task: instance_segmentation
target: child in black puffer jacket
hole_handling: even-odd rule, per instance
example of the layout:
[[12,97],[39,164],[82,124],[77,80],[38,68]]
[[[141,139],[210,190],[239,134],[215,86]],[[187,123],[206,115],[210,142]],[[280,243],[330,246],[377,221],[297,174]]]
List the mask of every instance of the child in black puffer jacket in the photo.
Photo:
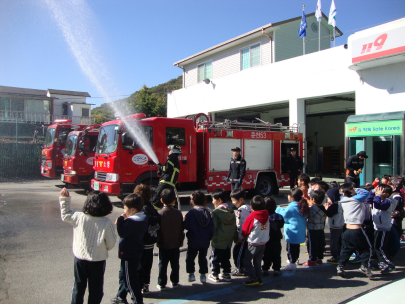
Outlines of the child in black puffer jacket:
[[157,242],[158,232],[160,228],[160,216],[157,211],[153,206],[150,201],[151,197],[151,191],[150,187],[144,184],[138,184],[133,192],[139,194],[143,198],[145,203],[143,211],[148,217],[148,228],[144,236],[145,249],[143,252],[142,257],[140,263],[141,266],[139,272],[139,282],[141,286],[142,292],[145,295],[149,293],[150,276],[153,263],[153,256],[154,244]]
[[195,259],[198,253],[199,270],[201,283],[206,283],[206,273],[208,273],[207,252],[214,233],[214,224],[210,213],[206,206],[205,194],[199,191],[194,191],[191,196],[191,203],[194,207],[184,216],[184,229],[188,230],[187,234],[188,246],[186,260],[186,269],[189,276],[189,282],[195,281],[195,277],[194,273],[195,269]]

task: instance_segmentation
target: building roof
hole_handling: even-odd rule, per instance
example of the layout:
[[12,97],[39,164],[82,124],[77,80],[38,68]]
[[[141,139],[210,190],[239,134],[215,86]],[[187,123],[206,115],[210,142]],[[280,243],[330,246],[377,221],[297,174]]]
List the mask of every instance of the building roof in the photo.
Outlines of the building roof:
[[30,89],[13,87],[4,86],[0,86],[0,94],[3,95],[16,95],[30,97],[40,97],[47,98],[47,91],[45,90]]
[[[173,66],[178,66],[182,65],[186,62],[194,59],[195,58],[208,53],[216,50],[220,48],[224,48],[229,47],[230,44],[234,44],[236,42],[241,42],[247,38],[251,38],[251,36],[259,34],[263,32],[268,33],[277,30],[280,25],[296,21],[301,20],[302,16],[297,17],[275,23],[270,23],[247,33],[241,35],[219,44],[200,52],[179,61],[174,63]],[[336,26],[336,37],[342,36],[344,32],[341,32]],[[328,17],[322,12],[323,19],[323,23],[327,23]],[[314,13],[306,14],[306,18],[314,16],[315,12]],[[331,27],[333,26],[328,25]]]
[[60,95],[78,96],[87,97],[91,97],[88,92],[69,91],[63,90],[59,90],[49,89],[47,90],[49,94]]
[[0,86],[0,95],[14,96],[27,97],[50,99],[51,95],[64,95],[73,96],[92,97],[86,92],[69,91],[63,90],[56,90],[52,89],[44,90],[32,89],[13,87],[4,86]]

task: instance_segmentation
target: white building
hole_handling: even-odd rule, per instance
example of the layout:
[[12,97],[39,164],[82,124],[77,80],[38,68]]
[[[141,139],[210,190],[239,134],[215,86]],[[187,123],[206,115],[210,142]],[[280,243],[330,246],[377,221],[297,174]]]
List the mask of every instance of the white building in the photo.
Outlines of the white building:
[[[252,120],[257,117],[266,121],[291,125],[297,124],[305,135],[306,145],[304,154],[307,172],[321,171],[341,174],[345,168],[345,157],[365,149],[370,157],[366,163],[363,182],[368,181],[384,173],[396,174],[405,172],[404,157],[403,112],[395,115],[366,116],[372,114],[405,111],[405,18],[365,30],[349,36],[347,44],[330,49],[330,41],[333,36],[333,28],[327,25],[326,15],[321,22],[321,51],[318,51],[318,24],[313,14],[309,13],[305,52],[303,57],[303,43],[297,33],[301,17],[265,26],[225,42],[177,62],[173,65],[183,68],[183,89],[168,93],[168,117],[184,117],[190,114],[204,113],[212,115],[213,120],[234,119]],[[391,120],[393,116],[402,129],[398,133],[360,134],[346,133],[345,122],[381,121],[375,125]],[[389,156],[385,158],[376,151],[390,147]],[[337,29],[336,37],[342,33]]]

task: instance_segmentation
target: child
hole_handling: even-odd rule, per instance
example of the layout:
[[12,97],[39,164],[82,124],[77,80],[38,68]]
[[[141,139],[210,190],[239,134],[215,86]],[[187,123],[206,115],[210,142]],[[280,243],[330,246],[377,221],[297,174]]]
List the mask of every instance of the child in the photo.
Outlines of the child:
[[146,214],[142,211],[144,204],[142,197],[137,194],[131,194],[123,199],[124,212],[116,221],[118,233],[120,237],[119,246],[119,257],[121,260],[121,264],[119,274],[119,289],[116,298],[112,299],[112,303],[127,303],[126,299],[127,293],[129,293],[134,303],[143,303],[143,298],[140,287],[138,270],[143,251],[144,251],[144,236],[148,226],[148,222]]
[[303,192],[303,196],[307,201],[307,203],[310,199],[308,192],[309,191],[309,187],[310,179],[308,175],[304,173],[298,176],[298,188]]
[[284,227],[284,234],[286,239],[287,245],[287,253],[289,264],[282,269],[284,270],[296,270],[296,263],[299,257],[300,249],[300,244],[305,241],[306,225],[306,217],[309,211],[309,208],[307,202],[303,196],[303,192],[299,189],[295,188],[295,189],[290,190],[288,197],[290,204],[285,208],[277,207],[276,212],[283,216],[285,222]]
[[262,271],[264,276],[268,276],[268,271],[272,265],[273,271],[273,276],[276,277],[281,275],[281,244],[282,234],[281,229],[284,225],[284,221],[283,217],[279,213],[275,213],[276,207],[276,200],[272,197],[265,197],[264,201],[269,214],[269,220],[270,228],[269,233],[270,239],[266,244],[263,259]]
[[[269,215],[267,209],[266,211],[264,200],[260,195],[256,195],[252,199],[250,204],[253,211],[246,219],[246,220],[242,227],[242,236],[247,238],[248,246],[244,259],[244,263],[246,271],[249,276],[248,281],[244,282],[244,286],[263,285],[261,266],[261,262],[264,254],[265,246],[269,239]],[[253,259],[253,265],[251,264]]]
[[361,266],[359,270],[365,274],[371,279],[373,275],[370,268],[370,257],[372,246],[362,226],[365,218],[366,206],[363,202],[368,196],[369,192],[363,189],[355,189],[352,182],[342,184],[340,190],[344,196],[340,202],[343,210],[344,220],[346,224],[346,229],[342,236],[342,247],[337,268],[337,275],[343,277],[345,276],[344,266],[347,263],[353,252],[358,251],[361,258]]
[[159,247],[159,271],[157,288],[162,291],[166,290],[167,278],[167,266],[170,261],[171,269],[170,280],[173,288],[179,287],[179,265],[180,249],[183,245],[184,238],[183,225],[183,217],[181,212],[173,207],[176,202],[176,197],[173,189],[164,189],[161,193],[161,202],[163,203],[164,207],[158,211],[161,217],[161,227],[158,236],[157,246]]
[[381,274],[386,274],[395,269],[395,267],[387,250],[388,242],[392,224],[391,223],[391,215],[397,204],[397,200],[390,198],[393,189],[388,185],[382,184],[375,189],[375,193],[370,193],[369,199],[373,198],[373,205],[372,216],[375,230],[374,235],[374,246],[379,262],[379,267],[381,270]]
[[315,187],[320,180],[321,182],[321,179],[317,177],[315,177],[311,179],[310,180],[308,184],[309,189],[308,190],[308,196],[310,196],[310,194],[314,189],[315,191]]
[[242,237],[242,227],[246,219],[250,215],[251,211],[250,206],[245,204],[246,193],[244,189],[240,188],[236,188],[236,189],[232,191],[230,195],[233,205],[237,208],[236,215],[236,224],[238,232],[238,239],[235,244],[233,250],[233,256],[234,264],[237,269],[231,275],[238,276],[242,276],[246,275],[244,267],[243,262],[244,257],[247,246],[246,239]]
[[322,204],[325,198],[325,193],[321,190],[315,190],[311,192],[310,205],[308,216],[307,229],[308,227],[308,246],[309,260],[302,265],[304,266],[313,267],[317,265],[322,265],[322,260],[324,256],[325,242],[325,236],[324,232],[326,216],[325,209]]
[[138,194],[142,197],[145,204],[143,208],[143,212],[147,215],[148,219],[148,227],[144,237],[145,248],[142,254],[141,261],[140,260],[139,280],[140,286],[142,290],[143,295],[149,294],[150,275],[153,263],[153,256],[154,244],[157,242],[158,232],[160,228],[160,216],[157,211],[153,206],[150,201],[151,197],[151,191],[150,187],[144,184],[140,184],[135,187],[134,192]]
[[[212,250],[210,259],[212,272],[209,276],[210,281],[219,282],[221,280],[229,282],[231,281],[231,274],[230,276],[231,268],[230,260],[231,254],[231,247],[233,242],[237,236],[236,221],[234,211],[230,208],[226,202],[227,198],[227,194],[225,190],[221,189],[217,189],[212,194],[213,203],[215,208],[212,212],[212,217],[214,224],[214,234],[211,242]],[[223,274],[219,276],[221,268],[223,269]]]
[[340,203],[340,197],[338,185],[336,182],[332,183],[329,184],[333,187],[327,191],[327,196],[331,199],[332,203],[325,204],[325,212],[328,219],[328,223],[330,231],[330,249],[332,257],[326,261],[331,264],[337,264],[340,255],[341,247],[341,239],[344,227],[343,209]]
[[206,274],[208,273],[207,252],[214,233],[214,224],[210,213],[206,206],[206,199],[204,193],[196,191],[191,194],[191,203],[194,207],[185,215],[184,225],[184,229],[188,230],[187,234],[188,244],[186,260],[186,269],[189,276],[188,282],[195,282],[195,277],[194,273],[195,269],[195,259],[198,253],[199,270],[201,283],[206,283]]
[[89,287],[88,303],[101,303],[103,296],[103,287],[105,266],[108,255],[108,251],[114,247],[116,240],[116,235],[114,225],[106,216],[112,212],[113,207],[108,197],[105,193],[97,191],[90,192],[86,199],[82,211],[71,211],[70,206],[71,198],[66,188],[62,188],[59,199],[61,211],[61,216],[62,220],[73,225],[73,253],[75,257],[74,262],[74,282],[71,303],[83,303],[87,283]]
[[[382,176],[381,180],[381,184],[385,184],[388,185],[391,178],[391,175],[386,174]],[[374,187],[375,188],[379,185],[380,179],[377,177],[376,177],[372,184]]]
[[397,201],[397,205],[391,216],[393,220],[393,225],[396,230],[397,230],[400,240],[403,240],[402,229],[402,222],[405,215],[404,204],[405,199],[404,201],[405,196],[403,192],[404,181],[403,177],[399,176],[396,176],[392,177],[389,183],[393,190],[391,197]]

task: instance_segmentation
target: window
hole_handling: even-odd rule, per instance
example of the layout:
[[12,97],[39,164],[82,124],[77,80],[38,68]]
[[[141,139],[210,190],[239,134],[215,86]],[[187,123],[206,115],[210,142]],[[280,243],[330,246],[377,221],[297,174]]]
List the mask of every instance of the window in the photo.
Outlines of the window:
[[87,108],[82,108],[82,116],[85,117],[89,117],[89,109]]
[[122,145],[123,149],[140,149],[145,147],[142,143],[151,147],[153,146],[153,127],[151,126],[140,126],[136,129],[138,129],[137,137],[133,136],[130,132],[126,132],[124,137],[123,135],[122,138]]
[[166,129],[166,145],[173,145],[178,144],[176,145],[184,146],[185,144],[185,130],[184,128],[168,127]]
[[206,79],[212,79],[212,61],[211,61],[209,62],[208,62],[198,65],[198,82],[201,82],[205,80]]
[[260,44],[257,44],[241,50],[241,70],[248,69],[248,68],[260,65]]

